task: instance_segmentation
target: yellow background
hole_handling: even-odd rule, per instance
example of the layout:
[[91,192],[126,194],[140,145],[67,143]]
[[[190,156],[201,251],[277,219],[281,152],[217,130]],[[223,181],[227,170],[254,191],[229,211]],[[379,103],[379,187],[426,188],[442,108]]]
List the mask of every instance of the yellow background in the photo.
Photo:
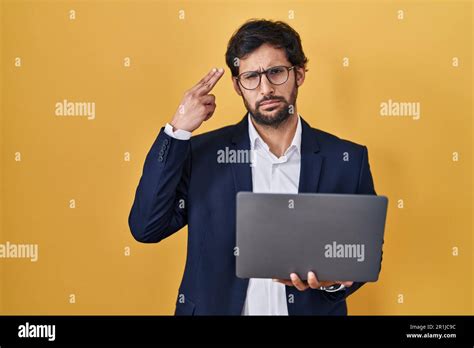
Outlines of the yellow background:
[[[184,91],[192,86],[213,66],[225,67],[224,53],[231,34],[249,18],[284,19],[299,32],[309,62],[306,80],[299,92],[298,112],[315,127],[368,146],[369,158],[377,192],[390,198],[382,270],[378,283],[367,284],[348,299],[349,314],[473,314],[472,203],[472,3],[467,1],[296,1],[1,1],[1,218],[0,243],[39,244],[39,260],[0,259],[0,314],[172,314],[186,256],[186,228],[158,244],[140,244],[134,240],[126,223],[146,155],[161,127],[173,117]],[[217,112],[196,133],[204,132],[239,121],[245,112],[243,104],[232,88],[229,68],[215,89]],[[55,104],[63,100],[96,102],[96,118],[55,116]],[[421,118],[379,116],[379,104],[389,100],[421,103]],[[124,67],[124,57],[131,57],[131,67]],[[459,57],[459,67],[452,67],[452,57]],[[348,68],[341,65],[344,57],[351,59]],[[21,57],[22,67],[15,67],[15,57]],[[459,256],[452,256],[452,247],[459,247]],[[453,152],[459,152],[459,162],[452,161]],[[76,200],[76,209],[69,208],[70,199]],[[404,20],[397,19],[399,9],[404,11]],[[70,20],[70,9],[76,12],[76,20]],[[397,200],[403,199],[404,208],[397,208]],[[21,152],[21,161],[15,161],[15,152]],[[125,256],[125,247],[130,247],[131,256]],[[75,294],[76,303],[70,303],[70,294]],[[184,10],[185,20],[179,18],[179,10]],[[128,151],[131,161],[123,160]]]

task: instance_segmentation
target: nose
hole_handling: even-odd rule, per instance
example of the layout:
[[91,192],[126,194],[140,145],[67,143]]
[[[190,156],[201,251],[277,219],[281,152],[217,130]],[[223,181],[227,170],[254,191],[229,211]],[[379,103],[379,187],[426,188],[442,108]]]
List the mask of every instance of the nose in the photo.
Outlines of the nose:
[[273,94],[274,94],[274,87],[269,81],[266,75],[264,73],[261,77],[260,88],[260,92],[262,96],[267,96]]

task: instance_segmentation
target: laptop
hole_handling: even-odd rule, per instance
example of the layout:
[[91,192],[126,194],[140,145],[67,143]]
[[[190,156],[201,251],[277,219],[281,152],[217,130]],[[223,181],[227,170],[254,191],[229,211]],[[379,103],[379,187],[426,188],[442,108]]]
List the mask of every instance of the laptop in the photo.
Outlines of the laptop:
[[301,279],[307,280],[307,272],[314,271],[319,281],[347,281],[370,282],[377,281],[381,269],[382,249],[388,201],[387,196],[375,195],[305,193],[294,194],[239,192],[236,199],[236,275],[240,278],[270,278],[289,279],[292,272],[297,273]]

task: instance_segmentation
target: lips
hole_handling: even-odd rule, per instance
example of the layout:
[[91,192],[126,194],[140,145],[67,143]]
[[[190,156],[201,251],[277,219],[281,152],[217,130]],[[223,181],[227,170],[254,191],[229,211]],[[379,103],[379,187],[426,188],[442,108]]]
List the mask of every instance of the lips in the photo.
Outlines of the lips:
[[261,106],[272,105],[276,104],[280,102],[279,100],[269,100],[265,101],[260,104]]

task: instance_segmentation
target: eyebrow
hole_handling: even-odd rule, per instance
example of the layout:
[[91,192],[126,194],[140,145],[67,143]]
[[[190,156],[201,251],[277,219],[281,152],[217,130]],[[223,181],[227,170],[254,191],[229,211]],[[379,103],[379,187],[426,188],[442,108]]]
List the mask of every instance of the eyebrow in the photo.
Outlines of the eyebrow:
[[[267,68],[263,69],[263,71],[268,70],[270,68],[277,66],[287,66],[283,63],[275,63],[273,64],[269,64]],[[247,70],[240,73],[240,74],[248,72],[252,72],[259,71],[261,70]]]

